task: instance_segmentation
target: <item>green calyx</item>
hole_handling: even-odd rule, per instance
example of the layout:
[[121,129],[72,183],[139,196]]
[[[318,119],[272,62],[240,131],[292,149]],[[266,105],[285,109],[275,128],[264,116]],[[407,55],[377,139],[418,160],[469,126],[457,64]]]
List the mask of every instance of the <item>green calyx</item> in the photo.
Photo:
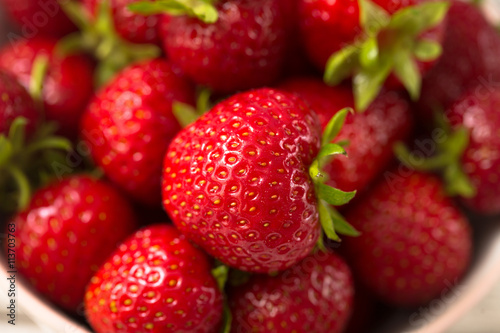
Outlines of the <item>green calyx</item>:
[[[212,274],[216,281],[221,292],[224,293],[225,286],[228,280],[230,268],[222,263],[218,263],[216,267],[212,270]],[[230,333],[232,322],[232,316],[227,300],[227,296],[225,295],[223,318],[223,323],[219,333]]]
[[404,8],[391,15],[382,8],[369,0],[359,0],[360,8],[360,20],[364,33],[360,40],[339,50],[330,57],[325,68],[324,81],[330,85],[336,85],[346,78],[352,76],[356,110],[364,111],[377,96],[388,76],[392,73],[401,81],[413,99],[418,99],[421,86],[421,75],[418,68],[417,61],[429,62],[436,59],[441,55],[442,49],[439,43],[421,38],[422,33],[435,27],[443,21],[450,6],[450,2],[428,2]]
[[[332,206],[338,206],[346,204],[355,196],[356,191],[349,192],[345,192],[325,184],[328,180],[328,175],[322,169],[323,165],[330,162],[330,159],[336,155],[347,155],[343,146],[345,142],[331,143],[340,131],[349,112],[353,112],[352,108],[345,108],[334,115],[327,125],[323,133],[322,146],[318,154],[309,169],[310,176],[313,181],[316,195],[318,199],[318,208],[320,221],[323,231],[329,239],[336,241],[340,241],[338,234],[350,236],[358,236],[359,232],[346,221]],[[319,247],[323,247],[320,240]]]
[[63,54],[83,51],[93,54],[99,62],[95,79],[97,85],[100,86],[108,81],[118,72],[130,64],[143,60],[156,58],[161,54],[161,50],[155,45],[149,44],[136,44],[123,40],[117,33],[114,27],[112,12],[109,1],[99,1],[96,15],[93,19],[91,14],[85,9],[83,5],[75,1],[65,1],[60,4],[66,13],[79,28],[80,32],[75,33],[63,38],[59,44],[57,51]]
[[210,90],[204,88],[199,90],[197,100],[196,107],[193,107],[192,105],[176,101],[174,101],[172,107],[172,111],[177,120],[183,129],[194,122],[211,108],[210,100],[211,94]]
[[29,85],[29,92],[35,103],[37,103],[39,108],[43,108],[43,101],[42,97],[43,89],[43,84],[48,70],[49,62],[48,55],[42,54],[36,57],[33,64],[31,74]]
[[159,14],[164,13],[175,16],[185,15],[196,18],[205,23],[211,24],[217,22],[218,18],[218,12],[214,5],[215,0],[158,0],[153,2],[149,1],[141,1],[132,3],[128,7],[131,11],[139,14],[146,15]]
[[26,130],[27,120],[22,117],[18,117],[13,121],[7,134],[0,134],[0,211],[9,212],[25,208],[29,202],[32,188],[44,184],[54,172],[53,163],[66,161],[66,152],[71,151],[72,147],[71,142],[64,138],[53,135],[55,128],[52,124],[42,125],[33,136],[30,140],[26,140]]
[[435,147],[435,153],[431,156],[427,157],[423,157],[420,151],[411,152],[403,143],[397,143],[394,148],[395,153],[400,161],[410,168],[421,171],[437,171],[441,172],[444,179],[447,193],[452,196],[461,196],[465,198],[470,198],[475,196],[477,192],[476,189],[462,168],[461,160],[463,155],[469,144],[469,140],[470,134],[468,129],[462,127],[452,130],[448,123],[442,122],[442,126],[434,130],[439,132],[439,140],[432,140]]

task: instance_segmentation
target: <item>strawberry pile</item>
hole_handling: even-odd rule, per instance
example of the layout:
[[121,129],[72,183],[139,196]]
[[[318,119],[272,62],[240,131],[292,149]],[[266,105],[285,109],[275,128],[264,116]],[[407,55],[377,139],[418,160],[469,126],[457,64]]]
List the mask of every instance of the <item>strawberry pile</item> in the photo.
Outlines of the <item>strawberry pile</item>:
[[0,47],[0,223],[16,240],[16,268],[39,295],[88,325],[97,333],[176,332],[304,332],[319,333],[364,332],[373,330],[372,312],[379,302],[398,309],[425,306],[466,275],[474,249],[470,216],[500,215],[500,36],[475,5],[458,1],[410,0],[84,0],[58,1],[0,0],[0,5],[17,26],[2,32],[1,40],[11,41]]

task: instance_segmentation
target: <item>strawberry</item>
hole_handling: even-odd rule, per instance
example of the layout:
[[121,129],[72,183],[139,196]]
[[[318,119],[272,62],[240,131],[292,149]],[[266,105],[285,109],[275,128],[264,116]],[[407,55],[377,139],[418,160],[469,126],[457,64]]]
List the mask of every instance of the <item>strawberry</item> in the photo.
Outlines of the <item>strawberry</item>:
[[[324,166],[324,170],[329,174],[329,185],[347,191],[357,190],[362,191],[386,168],[393,158],[393,145],[398,141],[404,141],[410,136],[412,125],[412,118],[408,103],[396,92],[386,91],[379,96],[364,113],[349,114],[344,125],[337,138],[340,142],[345,140],[349,142],[345,149],[349,156],[339,156]],[[331,117],[340,109],[354,106],[354,101],[351,89],[345,86],[330,87],[318,80],[310,78],[297,78],[289,80],[282,84],[280,88],[296,94],[300,97],[318,114],[322,129],[326,127]]]
[[76,30],[75,26],[68,18],[62,10],[57,0],[46,0],[42,1],[24,0],[0,0],[0,4],[5,8],[9,15],[21,28],[21,32],[24,38],[33,38],[40,34],[45,36],[60,37]]
[[462,1],[453,1],[448,16],[448,25],[443,43],[443,52],[442,56],[434,68],[424,77],[421,97],[417,105],[418,114],[422,116],[425,124],[429,124],[434,112],[445,110],[470,89],[476,86],[483,86],[477,89],[479,93],[492,86],[497,86],[500,79],[500,37],[496,28],[488,23],[477,6]]
[[[260,86],[272,83],[280,76],[287,49],[289,25],[282,9],[282,0],[230,0],[218,1],[213,6],[208,4],[209,1],[195,0],[192,8],[186,8],[187,15],[165,16],[161,19],[160,34],[164,48],[170,60],[177,65],[192,79],[198,84],[205,85],[218,93],[228,93]],[[134,9],[138,12],[147,13],[169,12],[169,2],[163,8],[160,0],[159,4],[147,6],[147,2],[138,4]]]
[[163,157],[171,140],[181,128],[172,111],[172,106],[175,101],[194,105],[195,101],[194,87],[183,77],[175,73],[170,64],[165,60],[158,59],[134,65],[124,70],[97,94],[89,106],[83,117],[81,127],[81,137],[89,144],[94,161],[102,168],[107,176],[130,195],[142,202],[151,205],[159,204],[161,200],[161,174]]
[[59,182],[55,182],[36,192],[27,208],[12,219],[8,225],[9,231],[16,236],[16,257],[19,271],[40,293],[68,311],[75,311],[82,302],[86,285],[105,258],[115,249],[116,245],[135,229],[136,223],[128,203],[116,190],[104,183],[87,176],[73,176]]
[[216,332],[222,318],[223,298],[215,279],[211,274],[210,261],[204,253],[195,247],[174,227],[167,225],[155,225],[140,230],[123,242],[92,279],[87,288],[85,299],[85,310],[87,319],[97,333],[130,332],[177,332],[181,333],[194,332]]
[[325,69],[325,81],[331,85],[336,85],[346,78],[353,76],[353,80],[356,110],[365,110],[378,94],[386,79],[389,87],[404,85],[414,99],[418,98],[420,89],[421,77],[433,64],[440,54],[442,38],[444,27],[442,23],[449,5],[448,3],[423,0],[358,0],[337,1],[321,0],[299,0],[299,19],[305,48],[311,59],[321,69]]
[[88,57],[81,55],[61,55],[56,48],[58,42],[54,39],[38,37],[30,40],[17,42],[6,46],[0,50],[0,67],[14,75],[28,89],[33,78],[32,72],[35,61],[39,56],[47,57],[47,63],[46,75],[43,80],[43,89],[41,97],[44,107],[46,118],[57,122],[60,128],[60,133],[74,138],[80,118],[93,92],[93,65]]
[[31,97],[25,89],[25,88],[18,83],[15,78],[5,71],[0,69],[0,134],[7,134],[13,121],[18,117],[24,117],[27,122],[26,132],[32,135],[40,120],[40,116]]
[[436,177],[417,172],[398,174],[397,170],[384,173],[384,178],[376,187],[346,213],[346,217],[363,235],[358,238],[346,239],[343,244],[356,277],[383,301],[400,306],[415,306],[422,305],[436,297],[447,287],[461,277],[467,268],[471,255],[471,230],[466,218],[445,194],[442,184]]
[[[112,16],[115,30],[123,38],[133,43],[148,43],[159,44],[160,40],[157,27],[160,20],[160,15],[145,16],[131,12],[128,8],[128,5],[139,0],[110,0],[110,6],[112,10]],[[87,10],[88,10],[94,18],[98,9],[98,5],[104,0],[83,0],[82,2]]]
[[[321,233],[318,218],[320,211],[322,226],[330,225],[331,219],[327,218],[328,209],[323,204],[318,207],[318,198],[334,205],[346,203],[355,193],[346,193],[330,188],[320,182],[324,179],[318,169],[321,156],[345,152],[340,146],[333,144],[320,148],[320,135],[319,124],[315,114],[297,97],[277,90],[264,88],[238,94],[218,104],[202,117],[179,133],[170,146],[164,160],[163,183],[163,205],[175,224],[182,232],[210,254],[226,264],[244,271],[267,272],[286,269],[307,256],[313,248]],[[341,203],[330,200],[338,195],[343,198]],[[325,141],[331,142],[329,132]]]
[[236,287],[230,292],[229,302],[233,317],[232,328],[233,332],[272,332],[276,333],[295,332],[305,332],[318,333],[323,332],[342,333],[352,311],[354,287],[349,268],[340,257],[332,253],[317,252],[307,257],[301,262],[276,276],[254,275],[246,284]]

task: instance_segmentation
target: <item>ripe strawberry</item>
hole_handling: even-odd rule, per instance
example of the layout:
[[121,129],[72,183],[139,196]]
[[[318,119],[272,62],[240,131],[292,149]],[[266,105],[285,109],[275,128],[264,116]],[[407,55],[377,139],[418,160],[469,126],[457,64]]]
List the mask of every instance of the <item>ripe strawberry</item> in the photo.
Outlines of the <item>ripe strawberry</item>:
[[[393,158],[393,145],[398,141],[405,141],[411,133],[412,123],[412,118],[407,101],[395,92],[387,91],[378,97],[364,113],[349,114],[344,125],[337,138],[340,141],[347,140],[350,144],[345,148],[348,156],[339,156],[324,166],[324,170],[329,174],[329,185],[345,191],[362,191],[386,168]],[[318,114],[322,128],[324,129],[333,115],[342,108],[355,106],[351,89],[345,86],[330,87],[318,80],[310,78],[296,78],[285,82],[279,87],[299,96]]]
[[434,68],[424,77],[421,97],[417,106],[418,114],[424,116],[424,123],[429,124],[434,112],[447,109],[468,90],[476,86],[484,87],[478,89],[479,94],[490,86],[496,87],[500,78],[500,37],[496,28],[488,23],[477,6],[462,1],[453,1],[448,16],[448,25],[443,43],[443,52],[442,56]]
[[222,317],[223,297],[210,270],[210,261],[204,253],[195,247],[174,227],[166,225],[155,225],[138,231],[121,245],[101,268],[88,285],[85,300],[86,318],[97,333],[108,333],[119,332],[124,333],[141,331],[188,333],[216,332]]
[[34,1],[30,0],[0,0],[0,4],[5,8],[9,15],[21,28],[21,32],[24,38],[32,38],[40,34],[56,37],[61,37],[76,30],[74,24],[70,21],[61,8],[57,0]]
[[444,27],[441,23],[448,7],[448,3],[423,0],[359,0],[334,1],[324,0],[299,0],[299,19],[306,51],[313,62],[321,69],[325,69],[325,81],[333,86],[353,75],[356,108],[363,111],[377,95],[386,79],[389,87],[404,85],[414,99],[418,98],[422,74],[428,70],[439,56]]
[[8,225],[9,231],[15,230],[18,269],[39,292],[66,310],[75,311],[82,302],[86,285],[93,274],[108,255],[115,249],[116,245],[135,229],[136,223],[128,203],[116,190],[104,183],[86,176],[75,176],[54,183],[36,192],[27,208],[16,216]]
[[233,317],[232,328],[233,332],[271,332],[275,333],[296,332],[307,332],[316,333],[325,332],[338,333],[342,332],[351,314],[353,301],[354,287],[349,268],[340,257],[332,253],[317,252],[291,268],[274,277],[262,275],[254,275],[246,285],[235,287],[230,294],[229,303]]
[[31,97],[27,92],[24,87],[19,84],[14,77],[3,70],[0,70],[0,135],[7,135],[13,121],[18,117],[23,117],[27,120],[26,131],[29,134],[33,134],[40,120],[40,116]]
[[383,301],[400,306],[414,306],[421,305],[440,295],[442,290],[460,278],[467,268],[471,254],[471,232],[466,218],[445,194],[441,183],[436,177],[416,172],[411,174],[399,175],[397,171],[385,173],[385,179],[346,213],[346,217],[363,235],[358,238],[346,239],[344,245],[356,277]]
[[171,140],[181,128],[172,111],[172,106],[175,101],[191,104],[195,103],[194,87],[183,77],[175,73],[170,64],[165,60],[158,59],[134,65],[124,70],[99,92],[89,106],[82,119],[81,130],[82,139],[88,142],[94,160],[104,171],[107,176],[130,195],[144,203],[152,205],[159,204],[161,200],[161,192],[160,188],[163,157]]
[[215,3],[218,19],[214,24],[207,24],[195,18],[185,16],[163,17],[160,29],[160,34],[163,41],[164,48],[170,60],[181,68],[184,72],[198,84],[205,85],[216,92],[227,93],[251,88],[273,83],[281,73],[286,53],[288,40],[287,31],[288,24],[281,8],[281,0],[228,0]]
[[[160,19],[160,15],[154,15],[146,16],[134,13],[128,9],[128,5],[139,0],[111,0],[110,3],[114,25],[114,27],[119,35],[123,38],[134,43],[148,43],[159,44],[160,40],[157,27]],[[83,0],[82,3],[94,18],[98,9],[98,5],[104,0]]]
[[48,120],[56,121],[60,127],[60,133],[71,137],[75,136],[80,118],[93,92],[93,65],[88,57],[81,55],[59,55],[56,49],[57,41],[54,39],[38,37],[30,40],[17,42],[7,46],[0,50],[0,68],[12,73],[28,90],[32,77],[33,65],[38,56],[43,55],[48,56],[48,66],[46,75],[43,81],[43,89],[41,98],[43,102],[45,114]]

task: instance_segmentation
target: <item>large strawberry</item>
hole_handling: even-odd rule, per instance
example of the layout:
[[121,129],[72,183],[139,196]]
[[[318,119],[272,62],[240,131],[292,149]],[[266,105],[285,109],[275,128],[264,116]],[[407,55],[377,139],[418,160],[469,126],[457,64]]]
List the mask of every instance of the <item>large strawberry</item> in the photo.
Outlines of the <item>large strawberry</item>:
[[418,98],[422,74],[429,69],[440,53],[440,44],[444,27],[441,23],[448,7],[448,3],[423,0],[412,0],[408,1],[396,0],[352,0],[340,1],[318,0],[299,0],[300,21],[305,47],[311,59],[322,69],[326,68],[325,81],[330,84],[338,84],[344,79],[353,75],[354,94],[357,109],[364,110],[377,95],[386,79],[391,87],[402,82],[413,98]]
[[15,235],[17,268],[28,281],[42,294],[66,310],[75,311],[83,301],[85,286],[99,266],[123,239],[135,230],[136,222],[128,203],[115,189],[104,183],[87,176],[73,176],[62,181],[53,183],[37,191],[26,209],[13,218],[8,225],[8,231]]
[[87,319],[97,333],[173,332],[180,333],[216,333],[221,321],[223,309],[223,298],[216,281],[211,274],[210,260],[202,251],[196,248],[173,226],[163,225],[155,225],[138,231],[119,247],[91,280],[85,296],[85,310]]
[[47,119],[58,123],[61,133],[74,138],[77,131],[80,118],[93,92],[93,65],[89,58],[83,55],[61,55],[57,49],[57,40],[49,38],[38,37],[30,40],[17,42],[6,46],[0,50],[0,68],[10,72],[28,89],[33,79],[32,74],[35,60],[41,56],[46,57],[47,61],[46,75],[43,79],[43,89],[39,95],[44,106],[44,111]]
[[479,94],[498,84],[500,77],[500,37],[496,28],[488,23],[478,7],[470,3],[459,1],[453,1],[448,16],[448,25],[443,43],[443,54],[434,68],[424,77],[421,97],[417,107],[418,114],[423,114],[426,125],[430,122],[433,113],[447,109],[468,90],[476,86]]
[[[276,80],[281,73],[287,49],[289,25],[282,9],[282,0],[225,0],[215,2],[214,7],[208,4],[211,1],[195,0],[186,10],[187,15],[163,16],[160,34],[163,41],[164,48],[170,60],[177,65],[198,84],[205,85],[215,91],[224,93],[247,89],[269,84]],[[149,6],[146,1],[132,8],[143,13],[169,11],[171,3],[177,1],[159,1]]]
[[471,256],[471,230],[466,218],[445,194],[442,184],[436,177],[416,172],[401,174],[397,170],[385,173],[381,182],[346,214],[346,218],[362,233],[361,237],[344,240],[344,245],[355,274],[363,283],[383,301],[400,306],[414,306],[421,305],[440,295],[443,290],[456,283],[466,270]]
[[276,276],[254,275],[246,284],[233,288],[229,295],[229,304],[233,317],[232,330],[239,333],[252,332],[271,332],[275,333],[298,332],[322,333],[324,332],[339,333],[343,331],[352,312],[354,288],[350,270],[341,258],[331,252],[325,253],[319,251],[307,257],[301,262]]
[[[334,144],[327,144],[320,149],[320,136],[319,123],[315,114],[298,97],[276,90],[264,88],[235,95],[217,105],[202,117],[179,133],[170,146],[165,158],[163,177],[163,205],[178,228],[209,253],[229,265],[242,270],[257,272],[266,272],[286,269],[307,256],[314,247],[320,234],[319,217],[320,212],[322,225],[331,225],[327,207],[322,203],[342,204],[349,200],[355,193],[345,193],[322,184],[324,177],[320,170],[322,159],[326,155],[343,153],[344,149]],[[326,131],[326,143],[331,141],[330,131]]]
[[[348,156],[339,156],[330,163],[324,165],[324,171],[328,173],[330,177],[328,184],[346,191],[363,191],[393,159],[393,145],[398,141],[405,141],[411,133],[412,123],[412,118],[408,102],[396,92],[386,91],[379,96],[364,113],[348,114],[345,123],[337,138],[340,142],[345,140],[349,142],[345,148]],[[331,117],[341,109],[354,106],[352,90],[347,86],[330,87],[317,79],[295,78],[284,83],[279,87],[294,93],[300,97],[318,114],[322,128],[326,127]]]
[[58,0],[46,0],[42,1],[24,0],[0,0],[0,3],[10,16],[20,27],[24,38],[32,38],[41,34],[56,37],[60,37],[75,30],[75,26],[68,18],[60,7]]
[[81,129],[81,138],[89,144],[94,161],[104,170],[106,175],[134,198],[151,205],[159,204],[161,200],[160,184],[163,157],[171,140],[181,128],[172,111],[173,102],[195,104],[195,88],[183,77],[175,73],[170,64],[165,60],[158,59],[134,65],[124,70],[99,92],[89,106],[82,120]]

